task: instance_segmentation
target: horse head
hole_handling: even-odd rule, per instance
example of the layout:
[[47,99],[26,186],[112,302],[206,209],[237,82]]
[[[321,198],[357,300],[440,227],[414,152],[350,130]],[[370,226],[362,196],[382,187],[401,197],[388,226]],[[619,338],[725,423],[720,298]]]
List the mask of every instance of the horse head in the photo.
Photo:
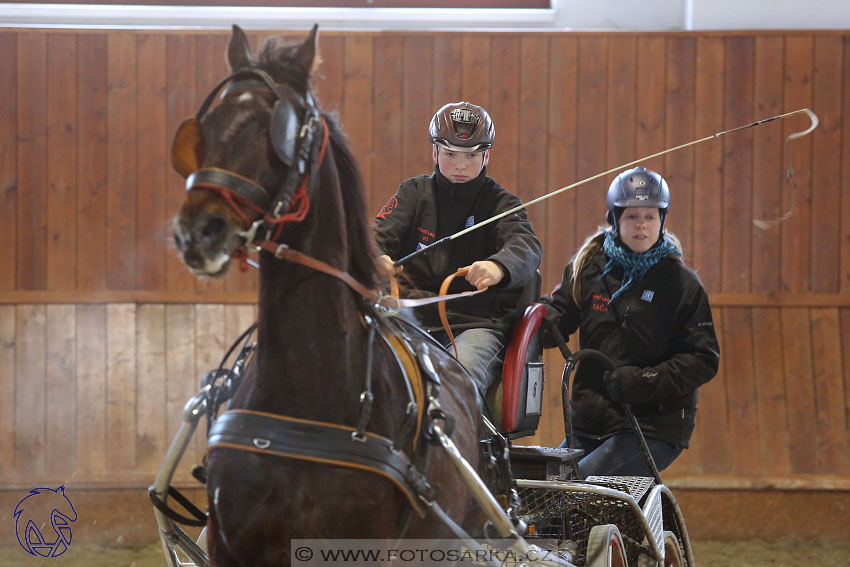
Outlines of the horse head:
[[[210,93],[195,117],[185,120],[178,129],[172,149],[172,164],[187,180],[187,196],[173,221],[173,236],[183,262],[195,275],[218,276],[225,274],[232,257],[258,237],[278,235],[287,214],[296,215],[305,211],[291,211],[300,184],[310,174],[309,169],[316,156],[319,114],[308,88],[310,73],[316,61],[317,25],[301,45],[281,46],[271,37],[257,62],[253,60],[246,35],[238,26],[234,26],[227,54],[231,73]],[[220,91],[221,95],[216,107],[212,107]]]

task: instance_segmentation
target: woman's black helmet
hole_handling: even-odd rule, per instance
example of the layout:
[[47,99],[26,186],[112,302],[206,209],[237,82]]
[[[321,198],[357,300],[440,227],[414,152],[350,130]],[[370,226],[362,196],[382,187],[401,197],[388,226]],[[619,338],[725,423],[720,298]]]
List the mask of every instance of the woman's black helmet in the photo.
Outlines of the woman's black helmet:
[[466,102],[448,103],[436,112],[430,124],[429,133],[432,143],[447,150],[466,153],[484,151],[492,146],[495,136],[495,128],[489,115],[483,107]]
[[618,232],[618,220],[624,208],[631,207],[655,207],[659,209],[662,230],[669,206],[670,198],[669,188],[664,178],[659,174],[651,170],[641,167],[636,167],[620,173],[612,182],[608,190],[606,221],[613,226],[614,232]]

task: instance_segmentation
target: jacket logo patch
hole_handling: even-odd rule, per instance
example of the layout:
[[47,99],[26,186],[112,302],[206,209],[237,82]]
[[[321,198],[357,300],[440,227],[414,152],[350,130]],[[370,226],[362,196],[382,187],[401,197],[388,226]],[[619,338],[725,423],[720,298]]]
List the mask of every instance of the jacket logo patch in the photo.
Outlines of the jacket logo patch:
[[389,199],[389,200],[382,208],[377,215],[377,218],[386,218],[398,205],[398,199],[394,196]]
[[421,242],[426,243],[430,242],[431,240],[435,238],[435,233],[429,230],[422,227],[417,227],[417,231],[421,234],[420,239]]
[[474,225],[475,224],[475,220],[474,216],[470,216],[466,219],[464,228],[468,228]]
[[650,290],[644,290],[641,297],[642,300],[651,303],[653,299],[654,295],[654,291]]
[[592,297],[592,304],[591,306],[593,310],[603,312],[608,312],[608,304],[610,301],[610,297],[600,294],[594,294]]

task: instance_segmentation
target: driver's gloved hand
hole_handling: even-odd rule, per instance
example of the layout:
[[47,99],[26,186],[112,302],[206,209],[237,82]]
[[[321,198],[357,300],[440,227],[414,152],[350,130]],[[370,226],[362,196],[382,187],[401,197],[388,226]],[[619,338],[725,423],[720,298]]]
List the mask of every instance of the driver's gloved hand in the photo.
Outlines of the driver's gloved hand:
[[538,340],[543,348],[555,348],[559,346],[559,342],[552,331],[553,326],[558,325],[561,314],[550,303],[546,301],[547,295],[540,299],[540,301],[546,309],[546,314],[542,320],[538,333]]
[[627,383],[627,387],[632,385],[637,378],[641,368],[634,366],[621,366],[612,371],[606,371],[603,375],[603,379],[609,396],[612,401],[617,402],[627,401],[624,392],[624,382]]

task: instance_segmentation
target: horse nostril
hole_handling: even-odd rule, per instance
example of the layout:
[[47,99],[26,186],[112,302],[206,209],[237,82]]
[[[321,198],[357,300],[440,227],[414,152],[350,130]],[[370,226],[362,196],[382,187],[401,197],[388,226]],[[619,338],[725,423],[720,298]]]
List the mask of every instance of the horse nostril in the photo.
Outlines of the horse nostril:
[[216,237],[225,230],[226,224],[224,220],[220,217],[212,217],[203,228],[201,232],[201,236],[206,239],[210,239]]

